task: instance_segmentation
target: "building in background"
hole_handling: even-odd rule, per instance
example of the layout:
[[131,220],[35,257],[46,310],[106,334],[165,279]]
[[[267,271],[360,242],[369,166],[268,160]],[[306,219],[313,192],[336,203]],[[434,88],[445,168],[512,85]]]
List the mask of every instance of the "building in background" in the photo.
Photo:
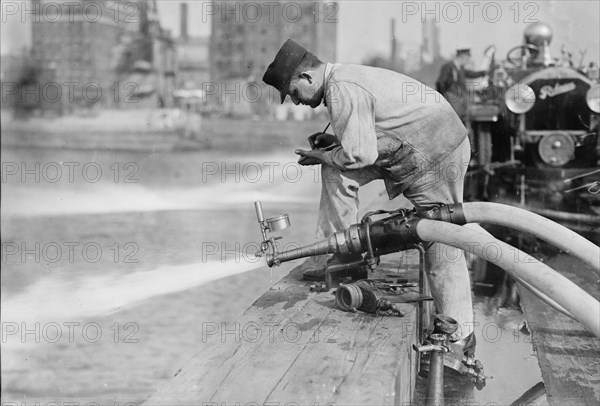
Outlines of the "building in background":
[[422,23],[421,33],[422,35],[420,43],[415,41],[405,40],[401,42],[397,40],[396,31],[396,23],[395,19],[391,19],[390,44],[390,53],[388,57],[379,55],[367,59],[363,63],[370,66],[379,67],[392,70],[409,75],[433,88],[441,65],[446,61],[440,55],[440,31],[438,26],[434,20],[427,20]]
[[429,64],[436,60],[440,58],[439,29],[436,23],[433,19],[429,19],[422,23],[422,33],[421,56],[422,63]]
[[441,66],[447,61],[441,57],[440,46],[440,30],[434,19],[428,19],[422,23],[422,41],[420,47],[418,66],[412,67],[410,75],[431,87],[435,89],[435,82]]
[[59,112],[100,102],[105,104],[110,101],[109,88],[115,81],[115,64],[117,60],[115,53],[115,45],[121,42],[123,36],[139,31],[140,19],[113,18],[118,12],[123,11],[121,2],[109,2],[105,1],[95,2],[93,8],[77,1],[68,6],[63,2],[51,2],[44,0],[33,0],[31,4],[34,14],[32,25],[32,59],[41,71],[40,86],[55,91],[50,95],[41,95],[41,109],[50,109]]
[[210,78],[209,69],[209,39],[204,37],[190,37],[180,38],[176,41],[177,49],[177,60],[178,64],[177,77],[177,89],[201,89],[203,85],[208,82]]
[[[265,3],[261,5],[260,17],[255,21],[251,18],[244,18],[246,13],[242,7],[238,13],[226,13],[222,9],[212,15],[210,54],[212,80],[221,80],[231,78],[261,76],[276,53],[287,38],[293,39],[324,60],[336,60],[337,21],[326,21],[326,17],[322,16],[315,23],[315,7],[320,8],[322,14],[325,1],[309,2],[301,2],[281,1],[278,7]],[[294,5],[285,9],[287,3]]]
[[364,61],[363,62],[365,65],[392,70],[399,72],[404,72],[406,63],[406,59],[403,53],[403,42],[398,41],[396,31],[396,19],[392,18],[390,21],[390,51],[389,58],[378,55]]
[[278,2],[253,3],[253,9],[243,2],[219,3],[219,8],[211,17],[210,64],[211,100],[221,106],[226,113],[243,115],[252,114],[263,115],[273,113],[273,103],[279,96],[269,87],[262,83],[262,77],[268,65],[287,38],[293,39],[325,61],[336,61],[337,31],[337,19],[328,17],[337,14],[330,11],[338,7],[337,3],[321,1],[307,2],[282,1]]
[[[142,60],[150,63],[151,69],[150,82],[154,87],[149,103],[148,107],[172,107],[174,104],[173,93],[176,87],[177,57],[177,52],[176,43],[172,36],[170,31],[162,28],[156,4],[156,0],[137,0],[140,4],[140,10],[141,26],[139,30],[142,48],[148,52]],[[135,103],[129,103],[130,107]]]
[[177,54],[177,62],[176,85],[175,96],[177,105],[187,110],[191,110],[202,111],[206,110],[206,100],[204,96],[204,90],[210,79],[209,60],[209,38],[203,37],[193,37],[188,34],[188,25],[189,19],[187,3],[180,3],[180,37],[176,40]]
[[0,65],[0,83],[2,91],[0,108],[14,110],[17,116],[25,116],[29,114],[40,106],[39,86],[38,82],[42,72],[32,60],[30,49],[24,48],[20,52],[11,54],[6,54],[2,56],[2,62]]
[[101,0],[88,3],[63,1],[31,0],[31,9],[35,12],[32,21],[32,43],[31,58],[39,70],[40,106],[41,110],[52,110],[60,114],[83,108],[102,106],[107,107],[122,107],[163,106],[171,103],[170,95],[174,89],[176,62],[175,47],[169,33],[160,27],[155,0]]
[[401,50],[401,43],[397,40],[396,27],[396,20],[392,18],[391,23],[391,39],[390,62],[390,67],[394,70],[403,71],[404,67],[404,60],[399,57]]

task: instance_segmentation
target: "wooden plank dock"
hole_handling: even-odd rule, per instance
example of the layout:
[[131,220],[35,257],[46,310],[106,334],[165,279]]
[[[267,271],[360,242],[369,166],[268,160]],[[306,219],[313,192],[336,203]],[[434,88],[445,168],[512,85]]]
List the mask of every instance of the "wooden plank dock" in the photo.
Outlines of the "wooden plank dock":
[[[205,330],[211,338],[198,343],[199,351],[189,362],[180,369],[172,380],[146,401],[146,405],[169,405],[212,404],[225,405],[254,403],[305,404],[391,405],[411,402],[414,393],[418,356],[411,346],[417,342],[417,303],[401,304],[405,317],[345,312],[335,307],[335,298],[331,292],[311,292],[309,282],[301,280],[301,271],[298,266],[265,293],[235,322],[227,325],[210,324]],[[418,278],[418,251],[405,251],[401,262],[406,265],[392,270],[397,276],[414,280]],[[383,267],[387,275],[391,269]]]
[[[584,328],[581,324],[554,310],[526,290],[519,287],[521,300],[528,322],[528,327],[532,334],[532,340],[546,388],[548,404],[559,406],[582,405],[600,405],[600,340]],[[592,269],[575,259],[564,254],[549,259],[546,263],[576,283],[596,298],[600,297],[599,289],[600,283],[598,276]]]

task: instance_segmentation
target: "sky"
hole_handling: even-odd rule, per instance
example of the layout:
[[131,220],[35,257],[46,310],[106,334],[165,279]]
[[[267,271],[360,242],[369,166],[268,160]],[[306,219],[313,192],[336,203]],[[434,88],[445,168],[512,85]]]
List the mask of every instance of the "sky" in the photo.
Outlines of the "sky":
[[[481,58],[486,47],[495,44],[501,58],[512,47],[522,43],[522,33],[528,23],[540,21],[549,23],[555,32],[551,46],[552,56],[559,56],[563,44],[573,54],[575,62],[579,62],[580,50],[588,49],[584,60],[600,61],[600,0],[582,0],[522,1],[508,0],[486,1],[389,1],[341,0],[337,11],[321,5],[319,19],[338,20],[337,62],[359,63],[375,55],[390,56],[390,20],[396,18],[396,35],[402,46],[401,56],[420,47],[421,39],[421,22],[423,18],[435,19],[440,29],[441,56],[450,57],[457,47],[471,47],[475,62]],[[20,4],[24,2],[2,0],[2,20],[0,38],[2,54],[16,51],[30,42],[30,17],[16,14],[11,16],[7,12],[7,3]],[[208,36],[210,32],[210,12],[223,13],[224,1],[188,0],[189,14],[188,32],[195,36]],[[179,0],[157,0],[162,25],[175,35],[179,35]],[[245,0],[238,3],[240,7],[238,14],[241,18],[251,15],[252,9],[247,3],[261,4],[269,0]],[[273,13],[283,13],[283,8],[272,8]],[[293,17],[294,8],[287,12]],[[301,18],[315,18],[311,15]],[[269,18],[266,14],[260,18]],[[233,1],[228,1],[230,8]]]
[[[396,36],[403,46],[404,53],[412,49],[418,50],[421,42],[421,22],[423,18],[435,19],[440,29],[441,54],[445,57],[450,57],[457,47],[471,47],[475,61],[488,45],[494,44],[502,57],[513,46],[521,44],[523,31],[529,23],[540,21],[549,23],[555,32],[551,47],[553,56],[559,56],[562,44],[566,45],[578,61],[580,49],[587,48],[586,60],[600,61],[600,0],[573,1],[569,0],[551,1],[428,1],[381,1],[345,0],[339,2],[339,10],[332,15],[332,10],[322,10],[322,17],[334,15],[338,22],[338,62],[359,63],[375,55],[390,55],[390,26],[392,18],[396,19]],[[210,6],[215,5],[214,12],[223,13],[222,2],[188,1],[190,15],[188,29],[191,35],[210,35]],[[172,30],[175,35],[179,35],[179,1],[161,0],[158,4],[164,27]],[[247,8],[246,14],[242,8],[239,16],[249,15],[251,9]]]

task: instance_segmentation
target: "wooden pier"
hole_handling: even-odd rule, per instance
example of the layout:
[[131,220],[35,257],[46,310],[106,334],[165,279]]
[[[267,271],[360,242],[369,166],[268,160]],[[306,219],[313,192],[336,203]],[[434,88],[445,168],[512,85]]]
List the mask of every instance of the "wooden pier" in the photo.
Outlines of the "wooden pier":
[[[581,324],[554,310],[524,289],[519,289],[522,305],[528,321],[528,327],[532,334],[532,342],[537,355],[546,390],[549,405],[563,406],[570,405],[600,405],[600,340],[584,328]],[[599,288],[600,282],[597,274],[589,267],[565,254],[549,259],[546,263],[576,283],[597,299],[600,297]]]
[[[220,324],[202,321],[204,335],[198,338],[198,353],[181,368],[171,380],[146,401],[145,405],[244,405],[248,404],[373,405],[411,404],[422,401],[423,393],[415,394],[416,383],[423,389],[424,380],[416,376],[418,356],[411,346],[417,342],[418,304],[401,304],[405,317],[378,316],[361,312],[349,313],[337,309],[332,292],[311,292],[311,283],[301,280],[301,269],[295,268],[260,297],[234,323]],[[578,323],[555,311],[521,288],[521,307],[525,312],[550,405],[600,405],[600,341]],[[569,256],[563,255],[544,261],[596,297],[600,297],[600,281],[593,271]],[[413,250],[384,257],[387,264],[382,264],[372,277],[383,277],[391,273],[414,282],[418,281],[418,252]],[[452,404],[473,404],[473,395],[459,388],[445,393]],[[511,394],[509,403],[516,399],[517,394]],[[394,268],[389,263],[403,264]],[[222,294],[232,296],[234,291]]]
[[[236,404],[319,404],[386,405],[409,403],[413,399],[418,355],[411,347],[417,343],[417,321],[418,307],[416,303],[400,304],[406,316],[380,316],[358,312],[345,312],[335,307],[335,298],[331,292],[314,292],[310,290],[311,283],[301,280],[301,270],[297,267],[258,299],[236,322],[226,325],[211,324],[202,329],[206,333],[199,345],[199,352],[177,372],[176,376],[147,401],[147,405]],[[383,266],[378,271],[417,281],[418,277],[418,251],[405,251],[401,262],[406,265],[396,269]]]

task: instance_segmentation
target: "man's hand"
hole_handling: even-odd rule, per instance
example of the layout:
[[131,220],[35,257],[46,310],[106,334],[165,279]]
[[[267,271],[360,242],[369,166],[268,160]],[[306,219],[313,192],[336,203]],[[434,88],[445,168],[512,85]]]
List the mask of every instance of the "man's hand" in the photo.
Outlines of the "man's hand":
[[484,57],[487,58],[491,59],[492,55],[493,57],[496,51],[496,47],[493,45],[489,45],[484,51]]
[[318,132],[313,134],[308,137],[308,141],[312,149],[322,149],[334,146],[339,144],[338,138],[333,134]]
[[323,152],[317,149],[311,150],[299,150],[301,149],[295,151],[296,154],[300,155],[298,162],[299,164],[304,166],[321,164],[323,162],[322,158]]

